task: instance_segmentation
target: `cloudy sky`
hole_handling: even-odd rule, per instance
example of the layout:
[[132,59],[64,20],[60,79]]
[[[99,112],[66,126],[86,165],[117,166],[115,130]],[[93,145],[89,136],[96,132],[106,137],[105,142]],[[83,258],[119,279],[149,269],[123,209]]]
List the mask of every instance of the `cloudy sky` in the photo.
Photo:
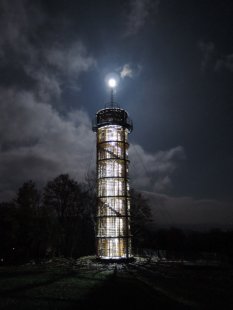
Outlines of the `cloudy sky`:
[[97,110],[105,106],[109,99],[109,91],[106,85],[106,77],[110,74],[115,74],[120,78],[115,100],[128,111],[134,123],[134,132],[130,135],[131,151],[131,186],[145,193],[151,202],[155,223],[168,225],[233,226],[233,193],[232,189],[233,167],[233,6],[232,0],[176,0],[130,0],[106,1],[82,0],[78,1],[52,0],[0,0],[0,200],[11,199],[21,183],[31,178],[41,186],[60,173],[68,173],[79,181],[83,180],[86,174],[95,168],[95,135],[91,129],[91,122]]

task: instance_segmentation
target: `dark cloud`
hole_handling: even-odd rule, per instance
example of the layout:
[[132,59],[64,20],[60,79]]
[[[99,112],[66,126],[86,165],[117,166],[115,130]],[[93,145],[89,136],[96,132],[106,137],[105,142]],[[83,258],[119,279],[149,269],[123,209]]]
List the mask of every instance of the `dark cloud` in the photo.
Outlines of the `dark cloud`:
[[122,67],[119,69],[121,78],[123,78],[123,79],[127,77],[130,78],[135,78],[133,77],[139,76],[142,70],[142,65],[139,64],[135,65],[128,64],[124,64],[123,67]]
[[13,0],[10,2],[6,0],[1,0],[0,3],[1,18],[0,23],[0,38],[1,56],[10,57],[6,52],[10,50],[11,53],[18,53],[17,57],[27,56],[28,60],[33,61],[33,56],[37,53],[36,49],[32,46],[31,41],[35,35],[37,28],[44,22],[45,16],[38,6],[38,2],[32,5],[29,1],[25,0],[19,1]]
[[[4,13],[1,20],[0,39],[2,66],[10,69],[16,65],[19,76],[26,75],[31,84],[30,90],[20,85],[19,81],[12,79],[10,85],[0,88],[0,159],[1,163],[0,174],[0,195],[2,199],[12,196],[15,189],[28,179],[33,179],[40,183],[44,182],[60,173],[70,173],[73,177],[83,179],[89,165],[88,160],[94,144],[94,135],[91,130],[90,125],[91,121],[85,111],[75,109],[62,115],[56,110],[56,103],[61,101],[61,95],[64,88],[75,83],[78,90],[80,74],[88,71],[96,64],[95,59],[89,55],[83,43],[78,40],[60,45],[56,43],[44,44],[38,44],[38,40],[32,40],[34,31],[48,18],[38,6],[27,1],[13,1],[14,5],[8,1],[1,1],[0,5]],[[18,60],[9,66],[9,58]]]
[[154,154],[147,152],[139,145],[131,145],[129,154],[131,159],[131,164],[132,184],[135,188],[140,189],[149,189],[154,192],[166,192],[172,185],[172,175],[179,165],[179,161],[184,160],[185,158],[185,153],[183,147],[179,146],[166,151],[160,151]]
[[205,229],[207,230],[211,228],[233,228],[233,212],[232,203],[215,200],[199,199],[195,199],[191,197],[177,197],[161,194],[148,192],[144,192],[145,197],[147,197],[150,202],[152,209],[153,219],[155,226],[159,227],[163,226],[170,227],[176,227],[192,229]]
[[86,48],[83,43],[79,41],[70,46],[66,48],[59,46],[50,48],[43,53],[49,65],[55,68],[66,76],[78,77],[81,72],[87,72],[90,68],[96,64],[96,62],[94,58],[88,55]]
[[216,48],[214,43],[210,41],[201,41],[197,44],[202,53],[201,68],[203,72],[210,66],[217,72],[217,71],[226,70],[232,72],[233,72],[233,55],[231,52],[230,54],[219,57],[218,57]]
[[0,101],[0,159],[1,163],[0,174],[0,195],[2,199],[12,196],[15,189],[28,179],[33,179],[41,184],[61,173],[69,173],[74,177],[82,180],[89,166],[90,154],[93,153],[94,137],[90,127],[91,121],[85,111],[75,109],[62,115],[56,110],[56,103],[60,101],[63,88],[75,83],[78,90],[80,74],[88,71],[96,64],[95,59],[89,55],[83,43],[79,40],[61,45],[54,44],[37,46],[38,42],[34,43],[31,39],[32,32],[41,22],[42,17],[46,18],[41,10],[35,6],[31,7],[27,1],[15,1],[15,6],[6,1],[2,1],[1,5],[4,12],[1,30],[0,44],[2,53],[2,60],[3,66],[8,59],[7,50],[10,49],[10,54],[20,62],[16,64],[21,74],[26,74],[28,79],[32,81],[30,90],[26,89],[16,82],[0,89],[1,94]]
[[158,10],[160,2],[159,0],[153,0],[155,1],[149,0],[131,0],[129,4],[129,14],[127,15],[126,28],[125,36],[127,36],[136,35],[143,27],[150,16],[152,12],[158,12]]
[[215,70],[218,71],[222,70],[223,69],[227,70],[231,72],[233,72],[233,54],[230,54],[225,56],[220,59],[218,59],[215,65]]
[[[49,101],[53,96],[60,98],[62,91],[65,87],[70,87],[79,91],[80,87],[78,80],[81,73],[85,73],[96,65],[96,61],[93,57],[89,55],[85,46],[81,40],[77,38],[75,42],[65,41],[59,43],[55,41],[48,42],[44,39],[43,44],[40,44],[40,39],[36,34],[42,23],[48,22],[49,18],[38,6],[32,4],[28,1],[13,1],[16,5],[4,0],[0,3],[3,13],[2,27],[0,29],[0,43],[2,54],[1,53],[2,62],[7,61],[7,66],[9,57],[17,60],[16,66],[29,78],[34,81],[35,86],[34,90],[42,100]],[[10,49],[10,56],[6,53]]]
[[44,100],[49,100],[51,96],[59,98],[62,92],[65,88],[71,88],[79,91],[80,89],[79,76],[93,68],[96,64],[96,60],[91,56],[89,56],[85,46],[80,40],[65,46],[53,45],[42,50],[38,56],[33,62],[25,64],[24,69],[29,76],[37,82],[37,94]]
[[5,90],[1,89],[0,109],[1,121],[0,123],[1,141],[0,162],[1,160],[0,176],[1,182],[0,195],[2,199],[6,197],[8,193],[20,186],[22,182],[28,179],[33,179],[40,183],[45,182],[49,179],[61,173],[69,173],[77,179],[83,180],[89,168],[91,161],[90,155],[94,156],[94,152],[95,138],[90,126],[91,121],[86,112],[78,110],[61,117],[57,111],[48,104],[38,101],[32,93],[21,91]]
[[215,46],[213,42],[209,41],[200,41],[198,44],[198,46],[200,50],[202,53],[201,68],[202,72],[204,72],[211,61],[213,56],[213,54],[215,50]]

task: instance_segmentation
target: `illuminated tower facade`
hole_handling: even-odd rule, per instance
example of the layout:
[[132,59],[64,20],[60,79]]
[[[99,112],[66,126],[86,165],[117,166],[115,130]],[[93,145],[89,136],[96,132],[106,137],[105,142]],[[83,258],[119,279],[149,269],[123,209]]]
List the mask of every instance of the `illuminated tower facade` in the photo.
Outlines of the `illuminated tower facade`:
[[96,237],[97,245],[97,256],[102,259],[128,259],[132,257],[131,248],[130,217],[130,199],[128,173],[129,164],[128,155],[128,135],[133,129],[132,123],[128,116],[128,113],[123,109],[114,106],[112,101],[112,105],[97,112],[96,117],[93,123],[93,129],[96,133],[97,147],[97,233]]

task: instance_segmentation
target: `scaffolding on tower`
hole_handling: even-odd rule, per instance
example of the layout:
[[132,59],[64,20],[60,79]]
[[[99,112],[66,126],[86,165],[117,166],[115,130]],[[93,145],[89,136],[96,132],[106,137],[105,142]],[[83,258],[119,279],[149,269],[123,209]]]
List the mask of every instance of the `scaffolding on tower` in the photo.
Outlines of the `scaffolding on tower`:
[[115,106],[113,100],[113,90],[111,90],[111,98],[110,107],[107,107],[97,112],[96,117],[93,122],[93,129],[96,133],[97,153],[97,233],[96,237],[97,249],[97,257],[101,259],[132,259],[130,223],[130,198],[128,172],[129,165],[128,154],[128,135],[133,129],[133,124],[125,110]]

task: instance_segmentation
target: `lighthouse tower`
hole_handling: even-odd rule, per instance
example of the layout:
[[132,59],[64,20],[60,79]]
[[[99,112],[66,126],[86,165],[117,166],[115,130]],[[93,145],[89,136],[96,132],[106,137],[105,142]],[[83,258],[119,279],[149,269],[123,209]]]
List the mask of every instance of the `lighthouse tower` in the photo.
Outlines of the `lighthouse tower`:
[[126,111],[116,106],[113,99],[113,94],[116,83],[114,79],[109,79],[109,85],[111,88],[111,101],[109,106],[98,111],[93,122],[93,129],[96,133],[97,149],[97,233],[96,237],[97,249],[97,257],[101,259],[115,260],[120,259],[128,259],[132,258],[131,245],[130,220],[130,199],[128,173],[129,164],[128,155],[128,134],[132,131],[133,127],[132,123]]

